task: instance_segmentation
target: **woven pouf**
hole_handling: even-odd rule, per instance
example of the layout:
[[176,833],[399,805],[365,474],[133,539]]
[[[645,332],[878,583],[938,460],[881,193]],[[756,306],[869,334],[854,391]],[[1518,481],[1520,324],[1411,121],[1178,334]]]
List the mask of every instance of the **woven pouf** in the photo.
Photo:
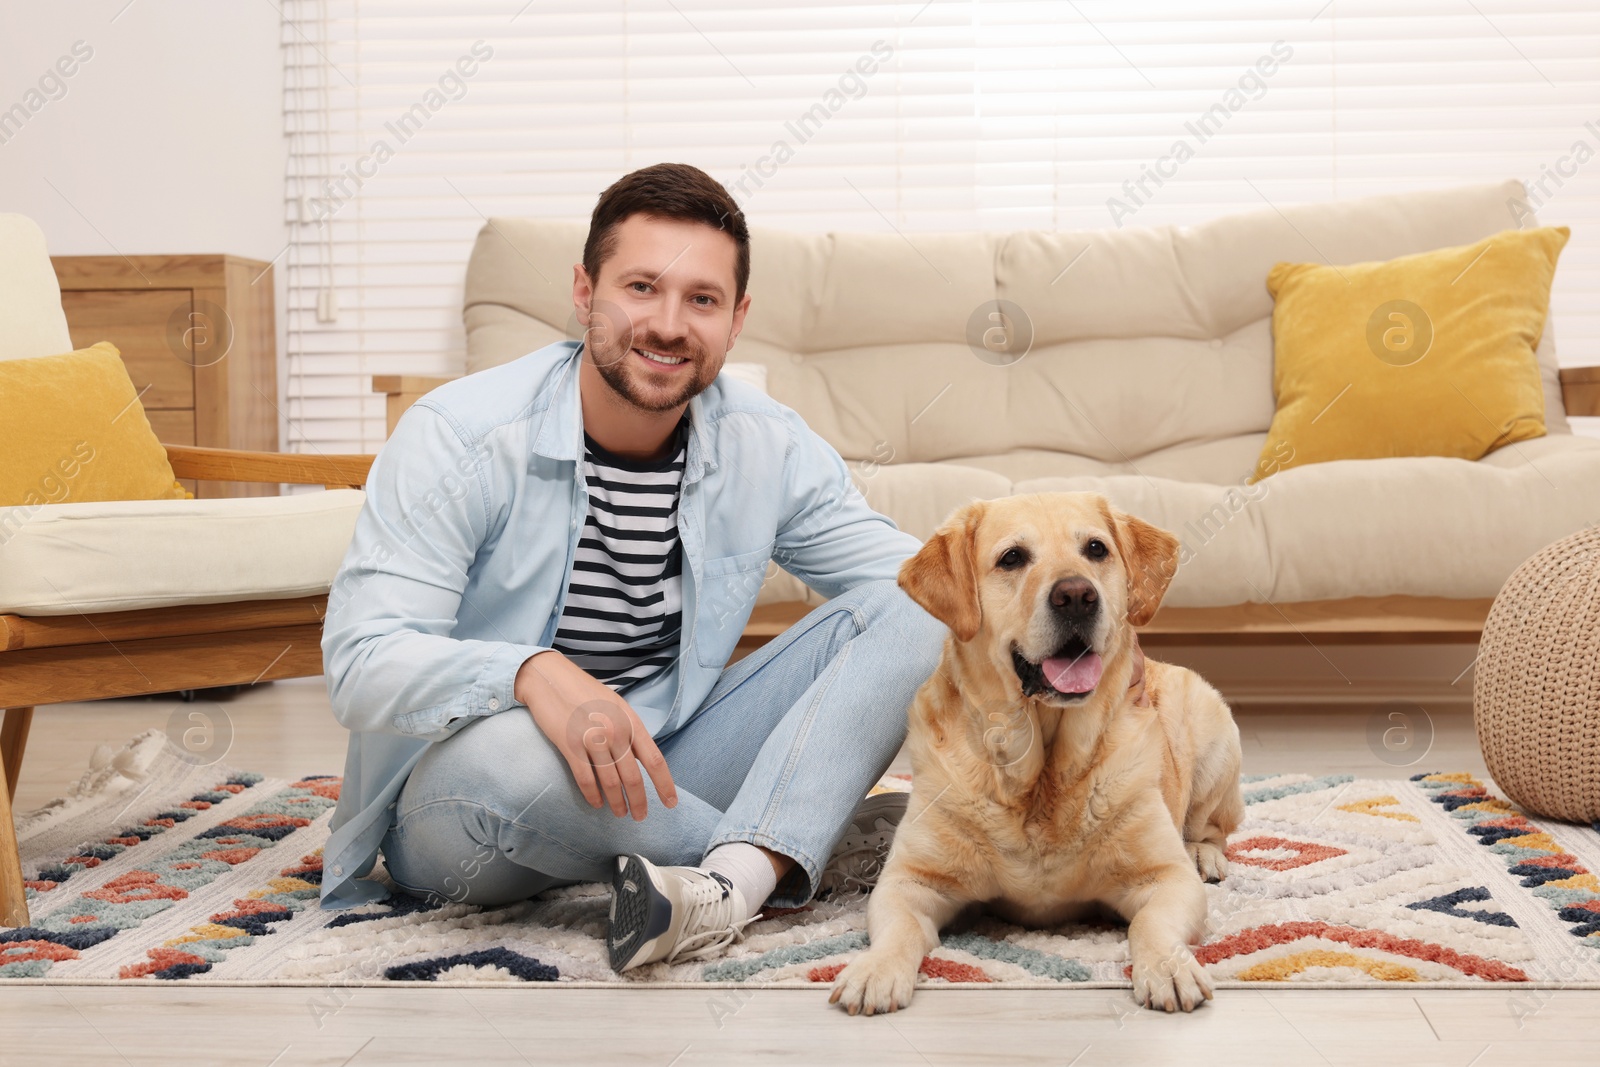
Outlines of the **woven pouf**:
[[1590,527],[1551,544],[1524,562],[1510,577],[1496,597],[1485,625],[1476,666],[1474,706],[1477,735],[1490,775],[1511,799],[1531,813],[1563,820],[1590,822],[1600,819],[1600,529]]

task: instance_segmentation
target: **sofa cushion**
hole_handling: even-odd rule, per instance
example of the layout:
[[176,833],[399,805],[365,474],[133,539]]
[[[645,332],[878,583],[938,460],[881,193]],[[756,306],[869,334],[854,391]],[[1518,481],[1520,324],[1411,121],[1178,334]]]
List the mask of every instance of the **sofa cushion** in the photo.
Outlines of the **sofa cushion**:
[[1475,459],[1508,443],[1545,435],[1542,381],[1534,353],[1545,325],[1557,259],[1571,232],[1565,227],[1509,230],[1475,243],[1373,263],[1336,266],[1281,262],[1268,274],[1267,285],[1275,300],[1273,321],[1276,410],[1255,479],[1285,468],[1338,459],[1431,455]]
[[[1211,482],[1172,478],[1149,471],[1014,479],[962,463],[851,465],[856,482],[870,504],[915,536],[926,539],[950,512],[969,501],[1031,492],[1090,491],[1104,493],[1114,504],[1176,534],[1181,542],[1179,570],[1163,602],[1176,607],[1213,607],[1249,602],[1288,602],[1366,596],[1410,595],[1468,598],[1492,598],[1516,565],[1542,547],[1590,523],[1594,486],[1600,483],[1600,440],[1563,433],[1511,444],[1479,461],[1432,457],[1337,461],[1286,470],[1256,485],[1245,482],[1261,437],[1238,439],[1232,478]],[[789,576],[771,572],[760,602],[799,598],[803,588]]]
[[1600,485],[1600,440],[1563,433],[1512,444],[1480,461],[1438,457],[1344,460],[1292,468],[1253,485],[1211,485],[1135,475],[1036,479],[1013,483],[1012,492],[1098,491],[1118,506],[1178,535],[1182,544],[1179,569],[1164,603],[1184,607],[1397,595],[1492,598],[1519,563],[1544,546],[1592,522],[1596,485]]
[[349,543],[365,495],[359,490],[341,489],[272,497],[78,503],[0,509],[0,612],[28,615],[64,615],[258,599],[290,598],[327,592]]

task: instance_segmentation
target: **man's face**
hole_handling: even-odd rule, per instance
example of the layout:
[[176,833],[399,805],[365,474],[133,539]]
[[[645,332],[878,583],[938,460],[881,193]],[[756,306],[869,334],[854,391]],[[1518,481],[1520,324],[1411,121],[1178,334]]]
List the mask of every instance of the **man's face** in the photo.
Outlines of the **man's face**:
[[740,330],[750,301],[748,293],[735,304],[737,246],[730,235],[704,224],[635,213],[614,229],[615,249],[600,265],[598,279],[590,279],[581,264],[575,267],[573,296],[579,322],[586,327],[585,346],[599,374],[617,394],[641,410],[666,411],[682,405],[706,388],[718,374]]

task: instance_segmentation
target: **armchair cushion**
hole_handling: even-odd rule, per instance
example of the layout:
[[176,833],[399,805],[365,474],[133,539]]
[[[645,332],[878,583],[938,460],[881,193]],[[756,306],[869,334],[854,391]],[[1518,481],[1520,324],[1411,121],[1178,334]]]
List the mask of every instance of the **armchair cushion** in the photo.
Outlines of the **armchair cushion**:
[[61,299],[58,280],[47,251],[44,234],[32,220],[19,214],[0,214],[0,361],[41,357],[70,350],[72,345]]
[[6,429],[6,449],[0,464],[0,507],[35,507],[67,501],[185,499],[191,495],[176,481],[164,449],[150,426],[117,348],[104,341],[89,348],[61,355],[0,361],[0,425]]
[[360,490],[340,489],[271,497],[72,503],[0,509],[0,612],[28,615],[61,615],[305,596],[328,592],[350,540],[365,495]]

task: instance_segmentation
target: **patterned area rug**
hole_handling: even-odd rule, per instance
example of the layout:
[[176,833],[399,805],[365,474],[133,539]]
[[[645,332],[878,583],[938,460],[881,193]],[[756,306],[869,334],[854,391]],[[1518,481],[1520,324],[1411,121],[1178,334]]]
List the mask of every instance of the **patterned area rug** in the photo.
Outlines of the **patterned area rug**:
[[[169,980],[223,984],[344,986],[393,983],[821,986],[865,945],[865,905],[859,895],[766,915],[720,960],[644,967],[620,979],[606,966],[603,936],[609,893],[602,885],[576,886],[502,908],[431,904],[401,894],[352,913],[317,909],[322,845],[341,781],[321,774],[286,783],[224,767],[189,764],[160,732],[150,732],[87,774],[72,794],[23,819],[21,834],[32,926],[0,930],[0,983],[112,983]],[[1390,781],[1290,774],[1245,779],[1248,819],[1230,842],[1231,874],[1209,890],[1211,925],[1198,955],[1221,987],[1264,983],[1369,987],[1395,983],[1600,987],[1600,831],[1529,818],[1466,774],[1430,774]],[[984,919],[953,933],[921,965],[924,984],[1101,987],[1127,984],[1126,930],[1113,926],[1072,926],[1034,931]]]

